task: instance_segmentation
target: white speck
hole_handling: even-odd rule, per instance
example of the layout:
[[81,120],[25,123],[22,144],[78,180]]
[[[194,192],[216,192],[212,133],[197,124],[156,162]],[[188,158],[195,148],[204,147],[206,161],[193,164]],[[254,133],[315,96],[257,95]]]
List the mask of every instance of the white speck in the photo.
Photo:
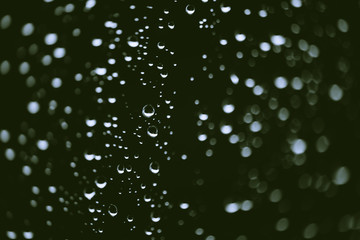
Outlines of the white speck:
[[53,45],[57,42],[58,38],[57,34],[55,33],[50,33],[46,35],[44,41],[45,39],[45,44],[48,45]]
[[32,114],[36,114],[40,109],[40,107],[39,103],[35,101],[31,101],[27,106],[27,110]]

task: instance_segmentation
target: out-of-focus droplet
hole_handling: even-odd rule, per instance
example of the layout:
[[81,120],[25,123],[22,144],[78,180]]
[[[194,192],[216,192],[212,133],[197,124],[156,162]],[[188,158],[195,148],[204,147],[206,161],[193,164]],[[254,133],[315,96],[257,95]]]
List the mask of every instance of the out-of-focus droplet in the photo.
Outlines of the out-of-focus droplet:
[[304,230],[303,235],[303,236],[305,239],[309,239],[313,238],[317,235],[318,229],[318,228],[317,224],[313,223],[312,223],[308,225],[307,225]]
[[48,149],[49,145],[48,141],[46,140],[38,140],[37,142],[37,146],[40,150],[44,151]]
[[11,20],[12,20],[10,15],[6,15],[2,17],[0,21],[0,26],[2,30],[3,28],[3,30],[8,28],[11,24]]
[[2,143],[7,143],[10,139],[10,134],[8,130],[1,130],[0,133],[0,141],[4,142]]
[[142,109],[142,115],[147,118],[148,118],[152,117],[155,113],[155,111],[154,107],[150,104],[146,104]]
[[333,183],[337,185],[343,185],[347,183],[349,181],[350,177],[350,172],[348,168],[344,166],[340,167],[335,171],[335,172],[333,176]]
[[276,78],[275,77],[274,84],[278,89],[282,89],[287,88],[285,87],[289,84],[288,83],[287,79],[281,76]]
[[55,33],[50,33],[46,35],[44,40],[46,45],[53,45],[57,42],[58,38],[57,34]]
[[29,35],[33,34],[35,28],[33,24],[32,23],[28,23],[23,26],[21,31],[23,36],[31,36]]
[[301,139],[298,139],[294,140],[294,141],[291,146],[291,149],[293,153],[299,155],[297,154],[301,154],[305,152],[307,147],[307,145],[305,141]]
[[321,153],[325,152],[328,148],[330,144],[330,143],[327,137],[325,136],[321,136],[317,139],[316,144],[316,148],[319,153]]
[[343,91],[337,84],[333,84],[330,88],[329,90],[329,94],[330,98],[334,101],[340,101],[342,99],[343,95]]
[[274,45],[279,46],[284,45],[286,40],[285,39],[282,35],[274,35],[272,36],[271,37],[271,41]]
[[230,203],[225,205],[225,211],[228,213],[234,213],[240,210],[241,208],[241,203],[239,202],[233,202],[235,203]]

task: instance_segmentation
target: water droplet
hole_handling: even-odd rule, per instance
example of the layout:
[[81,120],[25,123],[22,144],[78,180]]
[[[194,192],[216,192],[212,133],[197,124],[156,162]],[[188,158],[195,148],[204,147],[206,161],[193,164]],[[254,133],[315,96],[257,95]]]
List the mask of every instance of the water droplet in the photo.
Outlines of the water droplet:
[[142,115],[147,118],[148,118],[152,117],[155,113],[155,111],[154,107],[150,104],[146,104],[142,109]]
[[91,200],[95,195],[96,194],[94,189],[85,189],[84,192],[84,196],[89,200]]
[[293,153],[298,155],[304,153],[306,151],[307,145],[305,141],[301,139],[297,139],[292,143],[291,148],[291,149]]
[[62,80],[59,78],[55,78],[51,81],[53,82],[51,83],[54,88],[58,88],[61,87],[62,83]]
[[330,144],[330,143],[327,137],[325,136],[321,136],[317,139],[316,144],[316,148],[319,153],[321,153],[325,152],[328,148]]
[[161,218],[159,215],[155,214],[155,212],[151,212],[150,216],[152,221],[155,222],[159,222]]
[[289,220],[286,218],[282,218],[278,220],[275,226],[275,228],[276,230],[281,232],[286,230],[288,228],[289,224]]
[[98,47],[101,46],[102,42],[102,39],[97,38],[92,40],[92,44],[94,47]]
[[271,41],[274,45],[279,46],[283,45],[284,43],[285,45],[285,38],[283,36],[279,35],[274,35],[272,36],[271,37]]
[[46,35],[44,40],[46,45],[53,45],[57,42],[58,38],[57,34],[55,33],[50,33]]
[[118,166],[117,164],[117,170],[119,174],[123,174],[125,170],[124,166],[119,164]]
[[86,119],[86,124],[88,127],[92,127],[95,126],[97,122],[96,119]]
[[105,188],[106,184],[107,186],[107,182],[105,178],[106,177],[99,176],[101,177],[97,177],[95,181],[96,186],[101,189]]
[[185,9],[187,14],[191,15],[194,14],[195,10],[195,7],[193,5],[189,4],[188,4]]
[[284,89],[288,84],[288,82],[286,78],[280,76],[280,77],[275,78],[274,83],[275,86],[279,89]]
[[65,56],[66,52],[65,48],[62,48],[58,47],[60,48],[55,48],[53,52],[54,57],[57,58],[63,58]]
[[231,133],[233,129],[231,125],[227,125],[225,124],[223,125],[222,125],[220,129],[223,134],[230,134]]
[[189,208],[189,204],[187,203],[181,203],[180,206],[181,209],[188,209]]
[[227,13],[231,11],[231,7],[229,6],[225,6],[224,3],[221,3],[220,6],[220,8],[223,13]]
[[22,31],[23,36],[29,36],[33,33],[35,28],[33,24],[32,23],[29,23],[25,24],[22,28],[21,33]]
[[343,95],[343,91],[337,84],[333,84],[330,88],[329,90],[329,94],[330,98],[334,101],[338,101],[342,99]]
[[106,74],[107,70],[106,68],[96,68],[95,71],[96,74],[101,76]]
[[128,36],[127,42],[130,47],[135,47],[139,46],[139,41],[137,36],[130,36],[129,38]]
[[110,216],[114,217],[118,214],[118,210],[116,206],[117,205],[112,204],[110,204],[108,208],[108,214],[109,212]]
[[226,204],[225,209],[226,212],[229,213],[234,213],[240,210],[241,208],[241,203],[239,202],[235,202],[237,203],[232,203]]
[[0,25],[1,29],[5,29],[9,27],[11,24],[11,17],[10,15],[6,15],[2,17],[0,21]]
[[344,166],[342,166],[337,169],[333,176],[333,183],[337,185],[343,185],[347,183],[349,181],[350,177],[350,172],[348,168]]
[[291,5],[296,8],[300,8],[302,5],[302,0],[291,0]]
[[152,125],[150,125],[147,129],[147,133],[150,137],[154,138],[158,136],[158,130],[156,126]]
[[308,225],[304,230],[303,235],[305,239],[310,239],[315,237],[318,231],[318,226],[314,223],[312,223]]
[[0,139],[3,143],[7,143],[10,139],[10,135],[9,131],[5,130],[1,130],[0,133]]
[[158,162],[154,161],[150,163],[149,168],[152,173],[155,174],[159,173],[160,169],[160,166]]
[[233,112],[235,110],[235,106],[232,104],[224,104],[223,107],[223,111],[228,114]]
[[44,151],[48,149],[49,145],[48,141],[46,140],[38,140],[37,142],[37,146],[40,150]]

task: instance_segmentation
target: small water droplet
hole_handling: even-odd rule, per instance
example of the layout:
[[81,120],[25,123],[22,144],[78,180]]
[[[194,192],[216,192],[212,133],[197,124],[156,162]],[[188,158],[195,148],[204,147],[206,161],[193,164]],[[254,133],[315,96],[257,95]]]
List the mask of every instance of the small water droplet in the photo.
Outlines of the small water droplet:
[[116,206],[114,204],[110,204],[108,208],[108,212],[110,215],[110,216],[114,217],[118,214],[118,210]]
[[155,111],[154,107],[150,104],[146,104],[142,109],[142,115],[147,118],[148,118],[152,117],[155,113]]
[[160,169],[160,166],[158,162],[154,161],[150,163],[149,168],[152,173],[155,174],[159,173]]
[[147,129],[147,133],[150,137],[154,138],[158,136],[158,130],[156,126],[152,125],[150,125]]

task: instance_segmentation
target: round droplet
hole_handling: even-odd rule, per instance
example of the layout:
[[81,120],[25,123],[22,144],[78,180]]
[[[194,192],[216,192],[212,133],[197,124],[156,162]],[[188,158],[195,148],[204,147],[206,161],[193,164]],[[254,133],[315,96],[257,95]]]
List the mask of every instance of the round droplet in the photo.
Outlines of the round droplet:
[[127,42],[130,47],[135,47],[139,46],[139,41],[137,36],[130,36],[129,38],[128,36]]
[[0,133],[0,139],[3,143],[7,143],[10,139],[10,134],[8,130],[1,130]]
[[146,104],[142,109],[142,115],[147,118],[148,118],[152,117],[155,113],[155,111],[154,107],[150,104]]
[[101,189],[105,188],[106,184],[107,186],[107,182],[105,178],[106,177],[100,177],[102,176],[98,177],[95,181],[96,186]]
[[58,38],[57,34],[55,33],[50,33],[46,35],[44,40],[46,45],[53,45],[57,42]]
[[147,128],[147,133],[150,137],[154,138],[158,136],[158,130],[156,126],[152,125]]
[[32,23],[28,23],[23,26],[21,31],[24,36],[29,36],[33,33],[35,28],[33,24]]
[[151,212],[150,216],[152,221],[155,222],[159,222],[161,218],[161,217],[154,212]]
[[188,4],[185,9],[187,14],[191,15],[194,14],[195,10],[195,7],[193,5],[189,4]]
[[337,185],[343,185],[347,183],[349,181],[350,177],[350,172],[348,168],[344,166],[343,166],[339,168],[335,171],[335,172],[333,176],[333,183]]
[[117,167],[117,170],[119,174],[123,174],[125,171],[125,170],[124,166],[119,164]]
[[114,204],[110,204],[108,208],[108,212],[110,215],[110,216],[114,217],[118,214],[118,210],[116,206]]
[[291,147],[291,149],[293,153],[299,155],[297,154],[301,154],[305,152],[307,147],[307,145],[305,141],[301,139],[296,139],[293,143]]
[[154,161],[150,163],[149,168],[152,173],[155,174],[159,173],[160,169],[160,166],[158,162]]
[[47,150],[49,146],[49,144],[47,140],[38,140],[37,145],[38,148],[43,151]]
[[333,84],[330,88],[329,90],[329,94],[330,98],[334,101],[338,101],[342,99],[343,95],[343,91],[337,84]]

